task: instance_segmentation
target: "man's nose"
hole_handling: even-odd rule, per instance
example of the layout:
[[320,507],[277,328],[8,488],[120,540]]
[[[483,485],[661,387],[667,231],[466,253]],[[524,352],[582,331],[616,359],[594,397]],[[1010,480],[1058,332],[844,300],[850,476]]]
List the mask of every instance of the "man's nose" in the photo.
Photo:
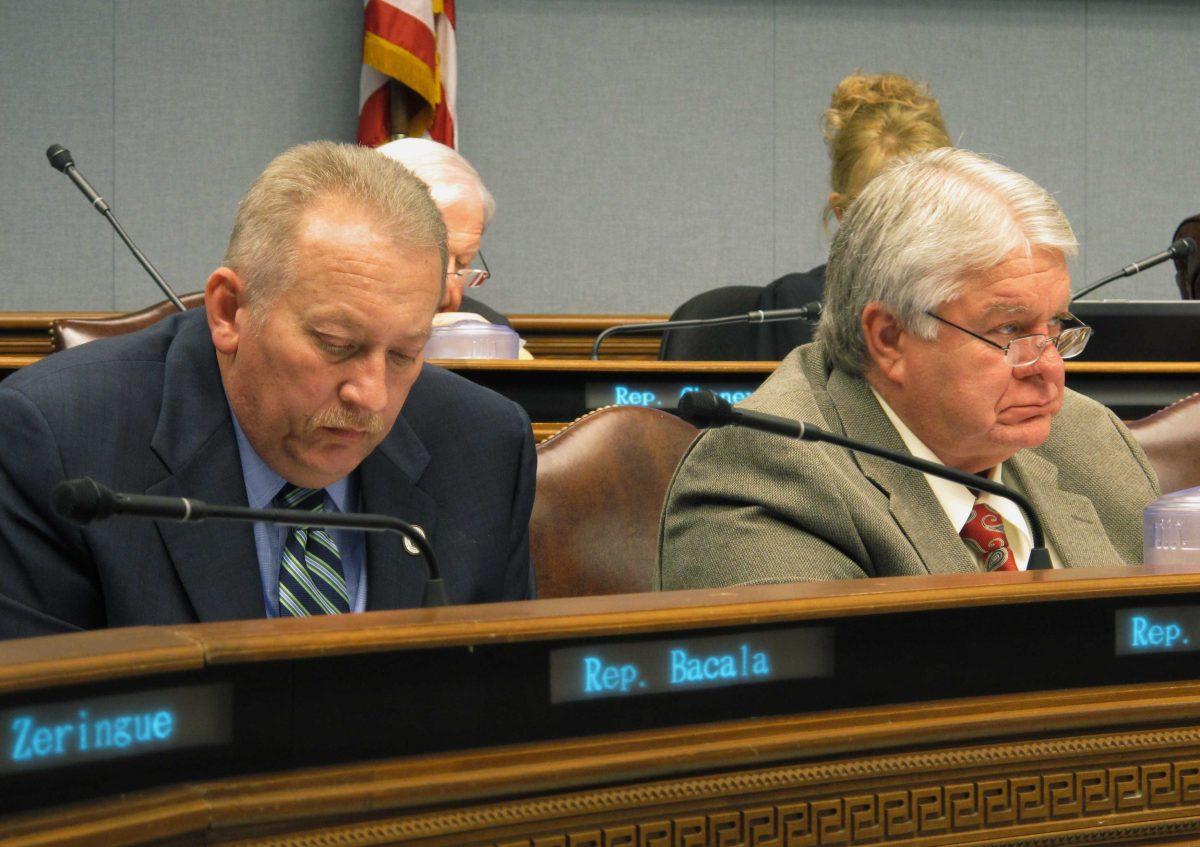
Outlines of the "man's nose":
[[380,354],[364,357],[355,362],[355,369],[350,378],[343,383],[340,392],[341,399],[348,404],[371,413],[380,413],[386,408],[388,400],[387,359],[385,352]]
[[1028,378],[1038,376],[1055,376],[1065,370],[1065,363],[1055,343],[1048,339],[1037,361],[1030,364],[1014,368],[1014,376],[1021,378]]

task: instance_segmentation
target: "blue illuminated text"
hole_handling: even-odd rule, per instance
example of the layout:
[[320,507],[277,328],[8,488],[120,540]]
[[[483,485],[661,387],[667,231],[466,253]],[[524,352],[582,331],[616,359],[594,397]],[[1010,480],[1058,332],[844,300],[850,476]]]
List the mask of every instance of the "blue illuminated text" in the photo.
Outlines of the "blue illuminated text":
[[1142,615],[1135,615],[1129,618],[1129,643],[1132,648],[1141,649],[1148,649],[1156,647],[1171,649],[1177,645],[1186,645],[1190,643],[1188,638],[1184,636],[1182,627],[1176,622],[1154,623],[1149,617]]
[[618,692],[627,693],[638,680],[639,670],[635,664],[607,665],[598,657],[590,656],[584,659],[585,693]]
[[10,725],[11,734],[10,761],[25,762],[87,752],[150,746],[168,741],[175,732],[175,719],[173,713],[167,710],[90,718],[87,710],[80,710],[77,721],[39,725],[32,715],[20,715],[13,718]]
[[648,390],[633,390],[625,386],[618,385],[614,387],[615,404],[649,407],[647,406],[661,405],[655,393]]
[[769,657],[764,652],[752,652],[748,644],[744,643],[733,653],[692,656],[686,649],[678,648],[670,650],[670,685],[770,676],[771,671]]

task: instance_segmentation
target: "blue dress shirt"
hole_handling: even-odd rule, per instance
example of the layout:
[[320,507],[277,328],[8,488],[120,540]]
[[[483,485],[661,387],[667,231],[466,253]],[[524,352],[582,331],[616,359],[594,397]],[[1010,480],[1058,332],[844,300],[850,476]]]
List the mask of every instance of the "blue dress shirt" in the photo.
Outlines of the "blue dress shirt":
[[[236,435],[248,504],[252,508],[270,508],[286,481],[263,461],[250,443],[231,408],[231,416]],[[278,590],[280,562],[289,527],[257,522],[253,526],[260,577],[262,582],[265,612],[268,617],[279,617]],[[352,613],[364,611],[366,607],[366,582],[364,532],[356,530],[334,529],[331,534],[339,551]],[[325,509],[329,511],[350,512],[360,511],[357,478],[353,473],[325,488]]]

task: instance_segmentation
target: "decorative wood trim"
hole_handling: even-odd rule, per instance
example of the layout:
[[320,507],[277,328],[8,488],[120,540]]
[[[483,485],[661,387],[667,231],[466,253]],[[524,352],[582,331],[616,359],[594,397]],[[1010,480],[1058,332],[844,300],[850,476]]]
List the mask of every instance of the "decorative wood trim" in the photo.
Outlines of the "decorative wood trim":
[[532,425],[535,441],[539,444],[548,439],[570,425],[570,422],[534,422]]
[[[495,845],[501,847],[556,845],[741,845],[946,844],[1061,845],[1175,838],[1200,834],[1200,726],[1186,725],[870,754],[824,761],[789,763],[637,781],[611,778],[611,765],[601,759],[589,772],[592,788],[569,790],[579,782],[541,779],[543,793],[527,796],[526,764],[517,751],[482,772],[485,782],[449,797],[430,776],[439,763],[414,760],[404,780],[402,762],[314,772],[183,787],[11,822],[12,843],[145,843],[163,838],[205,834],[206,842],[251,847],[327,847],[331,845]],[[439,770],[457,773],[465,788],[479,757],[444,757]],[[639,750],[648,759],[660,745],[647,738]],[[702,750],[708,734],[699,730],[689,743]],[[791,757],[809,757],[813,751],[796,747]],[[396,816],[396,806],[416,808]],[[1000,705],[983,699],[975,707]]]
[[[1039,845],[1100,843],[1200,833],[1200,757],[1196,757],[1200,728],[1179,728],[878,756],[811,765],[788,766],[631,785],[380,820],[233,842],[240,847],[309,847],[444,843],[534,847],[554,845],[769,845],[773,846],[876,843],[925,845],[974,843]],[[532,831],[527,837],[512,837],[521,830]]]

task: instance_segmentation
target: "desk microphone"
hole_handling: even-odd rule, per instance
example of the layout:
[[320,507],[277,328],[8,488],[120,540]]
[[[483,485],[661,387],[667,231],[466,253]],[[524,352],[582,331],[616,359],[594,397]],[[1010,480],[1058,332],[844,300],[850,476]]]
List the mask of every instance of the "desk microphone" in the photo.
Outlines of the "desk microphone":
[[53,507],[56,513],[74,523],[82,525],[117,515],[123,515],[184,522],[199,522],[207,519],[243,522],[265,522],[287,526],[339,528],[367,531],[389,531],[401,534],[418,548],[425,559],[428,571],[422,602],[423,607],[447,605],[444,586],[432,548],[424,536],[410,524],[395,517],[370,514],[325,512],[285,509],[255,509],[245,507],[210,505],[196,499],[116,493],[89,477],[65,480],[53,490]]
[[1052,570],[1049,553],[1045,546],[1042,526],[1031,504],[1023,495],[1005,486],[978,475],[960,471],[912,456],[850,439],[818,428],[809,423],[735,407],[710,391],[701,390],[686,393],[679,401],[678,411],[684,418],[701,425],[733,424],[809,441],[826,442],[871,455],[976,489],[989,492],[1014,502],[1024,513],[1030,525],[1033,542],[1026,570]]
[[618,334],[707,327],[743,323],[757,324],[793,320],[804,320],[815,322],[820,318],[822,306],[821,301],[813,301],[800,307],[774,310],[755,310],[747,313],[713,318],[679,320],[617,325],[603,330],[596,338],[591,351],[591,359],[597,361],[601,344],[611,335]]
[[1165,250],[1126,266],[1122,269],[1094,283],[1077,293],[1071,296],[1070,301],[1074,302],[1087,294],[1116,280],[1134,275],[1171,259],[1179,258],[1184,259],[1196,249],[1196,243],[1191,237],[1183,237],[1175,241]]
[[148,259],[133,242],[116,219],[106,201],[97,193],[86,179],[78,172],[70,152],[60,145],[54,144],[47,149],[46,154],[51,165],[57,170],[64,173],[71,179],[97,211],[106,218],[134,256],[151,277],[166,297],[181,311],[185,311],[186,307]]

